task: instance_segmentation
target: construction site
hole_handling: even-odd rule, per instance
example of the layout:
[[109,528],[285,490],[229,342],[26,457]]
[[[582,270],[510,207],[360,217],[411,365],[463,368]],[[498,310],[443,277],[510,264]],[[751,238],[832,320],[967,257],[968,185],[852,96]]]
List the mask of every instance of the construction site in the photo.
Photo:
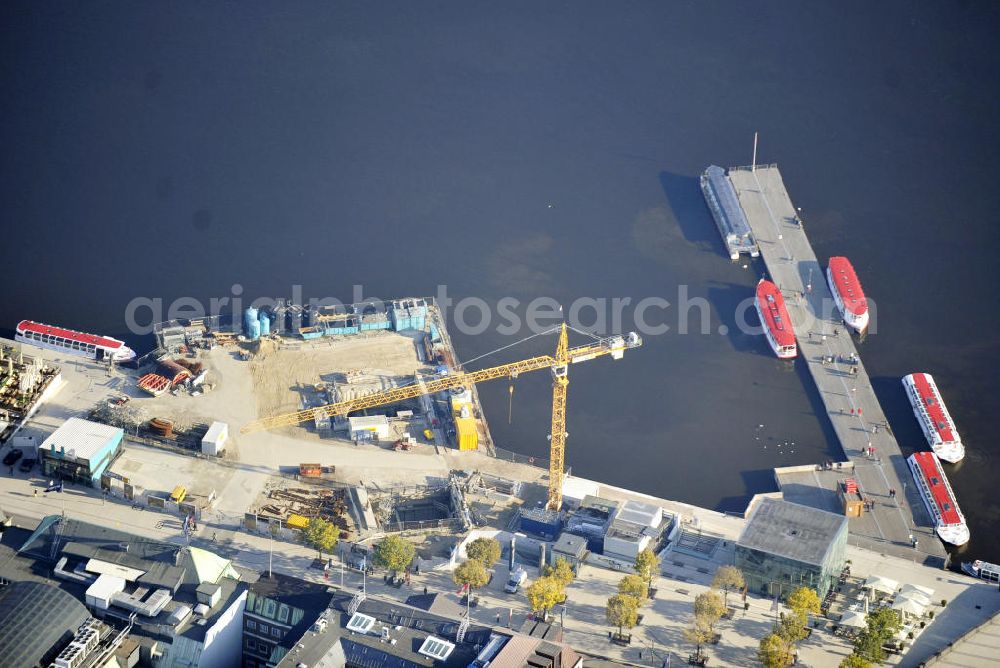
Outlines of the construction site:
[[50,364],[41,357],[25,354],[18,344],[8,345],[0,342],[0,443],[4,442],[27,421],[47,398],[59,390],[62,384],[59,368]]
[[[173,322],[156,327],[157,348],[126,367],[105,364],[103,377],[88,365],[72,364],[64,417],[72,415],[121,430],[121,446],[109,445],[107,464],[98,477],[105,494],[145,508],[196,520],[209,516],[232,526],[293,541],[314,517],[330,521],[350,540],[392,532],[442,534],[488,525],[516,528],[525,507],[545,521],[558,516],[563,504],[565,415],[569,364],[607,356],[617,360],[625,350],[642,345],[638,335],[612,337],[570,348],[567,329],[557,330],[556,352],[470,372],[458,362],[434,301],[414,298],[378,305],[364,304],[312,309],[287,304],[244,311],[231,328],[215,318]],[[476,390],[477,382],[510,378],[532,371],[549,371],[553,377],[552,454],[547,469],[512,470],[495,455]],[[44,361],[21,366],[8,354],[6,366],[40,382],[50,377],[62,353],[46,351]],[[100,462],[85,461],[88,472]],[[55,413],[44,423],[59,424]]]

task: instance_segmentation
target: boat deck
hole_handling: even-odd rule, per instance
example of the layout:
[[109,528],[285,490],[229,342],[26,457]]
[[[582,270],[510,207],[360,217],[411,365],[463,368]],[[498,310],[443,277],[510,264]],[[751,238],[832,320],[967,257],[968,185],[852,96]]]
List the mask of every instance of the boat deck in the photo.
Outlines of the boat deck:
[[758,245],[753,238],[749,225],[741,208],[734,188],[726,175],[725,170],[713,164],[701,176],[701,186],[705,200],[719,230],[731,259],[738,259],[740,254],[745,253],[755,257],[759,255]]
[[[899,446],[890,429],[859,356],[857,373],[852,375],[850,359],[857,354],[855,342],[837,310],[825,278],[825,266],[820,265],[806,235],[776,165],[764,165],[751,171],[749,167],[731,168],[729,174],[771,277],[782,291],[799,342],[800,358],[806,363],[846,457],[855,464],[854,476],[865,496],[876,502],[872,511],[850,522],[852,542],[872,550],[942,564],[948,554],[934,530]],[[798,482],[817,486],[818,507],[829,509],[829,496],[820,489],[828,486],[817,480]],[[919,541],[915,551],[910,545],[911,534]],[[867,447],[875,447],[874,458],[866,454]],[[890,497],[889,489],[896,489],[896,498]]]

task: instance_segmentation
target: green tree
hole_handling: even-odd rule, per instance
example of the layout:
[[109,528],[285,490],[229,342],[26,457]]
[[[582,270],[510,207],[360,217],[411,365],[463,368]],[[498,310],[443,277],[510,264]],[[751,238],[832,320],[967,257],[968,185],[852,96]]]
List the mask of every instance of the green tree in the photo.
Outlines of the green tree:
[[556,559],[554,566],[546,566],[544,570],[544,575],[553,577],[561,583],[565,587],[569,585],[575,578],[575,574],[571,565],[565,558],[560,557]]
[[897,634],[902,627],[902,620],[899,612],[890,608],[878,608],[867,615],[867,627],[855,638],[855,653],[864,659],[876,664],[881,663],[885,658],[885,653],[882,646]]
[[564,589],[561,582],[550,576],[544,576],[535,580],[525,591],[533,612],[541,613],[544,618],[551,608],[565,600]]
[[771,633],[760,640],[758,651],[758,660],[762,663],[765,668],[786,668],[792,665],[794,657],[794,653],[792,645],[784,638],[776,633]]
[[466,548],[466,552],[469,558],[478,561],[487,569],[491,568],[501,558],[501,547],[499,542],[494,538],[481,537],[474,540],[469,543]]
[[304,531],[303,537],[305,542],[310,546],[317,550],[319,558],[322,559],[323,553],[330,553],[338,542],[340,533],[338,528],[330,522],[318,517],[310,519]]
[[851,654],[843,659],[840,663],[838,668],[872,668],[872,664],[867,660],[857,654]]
[[695,598],[694,607],[695,615],[704,619],[708,625],[710,630],[714,631],[714,626],[719,620],[725,612],[724,602],[717,592],[710,590],[700,594]]
[[733,591],[742,590],[745,584],[744,578],[741,570],[734,566],[730,565],[725,565],[718,568],[713,579],[712,586],[723,590],[724,594],[724,605],[728,608],[728,592]]
[[459,565],[453,573],[453,578],[456,584],[463,585],[467,585],[470,589],[468,594],[471,600],[472,589],[483,587],[489,582],[489,574],[484,566],[479,560],[470,559]]
[[807,618],[795,611],[787,613],[781,613],[780,620],[773,630],[776,633],[790,643],[794,643],[798,642],[806,637],[806,626]]
[[606,607],[606,618],[608,623],[618,628],[618,636],[623,635],[624,629],[630,629],[636,625],[638,621],[638,610],[639,604],[638,600],[631,596],[621,594],[617,594],[608,599]]
[[691,626],[684,629],[683,633],[685,640],[696,646],[696,657],[701,658],[702,654],[702,646],[709,642],[713,638],[714,634],[706,620],[696,615]]
[[787,599],[787,606],[798,615],[808,621],[808,616],[821,613],[821,601],[816,591],[809,587],[800,587],[792,592]]
[[624,576],[618,584],[618,590],[620,594],[631,596],[637,599],[640,603],[646,599],[648,595],[648,590],[647,583],[638,574],[630,574]]
[[647,547],[638,553],[635,560],[634,570],[647,584],[651,588],[654,577],[658,574],[660,560],[654,551]]
[[374,559],[377,565],[390,571],[395,574],[408,568],[415,555],[415,548],[412,544],[398,536],[392,535],[385,538],[375,546]]

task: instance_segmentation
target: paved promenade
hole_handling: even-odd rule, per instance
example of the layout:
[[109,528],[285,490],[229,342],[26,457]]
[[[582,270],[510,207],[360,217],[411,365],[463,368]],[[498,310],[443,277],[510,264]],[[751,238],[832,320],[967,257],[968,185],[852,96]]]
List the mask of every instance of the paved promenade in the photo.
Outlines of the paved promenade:
[[[771,279],[780,286],[795,329],[801,359],[806,362],[844,452],[855,465],[854,474],[865,497],[875,502],[874,509],[851,521],[850,530],[855,543],[879,551],[909,559],[914,557],[941,564],[948,553],[931,528],[931,520],[921,501],[904,458],[874,392],[850,332],[842,322],[825,279],[825,266],[818,262],[775,164],[755,168],[732,168],[729,174],[758,243]],[[918,541],[916,553],[911,548],[910,535]],[[857,359],[857,374],[852,372],[850,359]],[[865,455],[867,447],[875,448],[874,458]],[[889,492],[894,489],[897,494],[894,499]]]

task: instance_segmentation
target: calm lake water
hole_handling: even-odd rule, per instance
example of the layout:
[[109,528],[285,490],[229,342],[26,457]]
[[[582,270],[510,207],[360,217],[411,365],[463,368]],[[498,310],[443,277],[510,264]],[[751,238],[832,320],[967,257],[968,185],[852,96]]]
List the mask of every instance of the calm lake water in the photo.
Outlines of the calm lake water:
[[[709,334],[679,334],[677,308],[650,309],[646,318],[673,327],[618,363],[603,359],[571,369],[568,462],[577,474],[704,506],[738,511],[752,493],[773,488],[772,467],[839,457],[837,445],[804,366],[779,363],[759,337],[716,333],[750,292],[761,266],[730,265],[697,187],[697,175],[709,164],[748,164],[754,130],[761,133],[760,161],[779,163],[819,256],[848,255],[879,308],[878,332],[860,350],[903,449],[925,448],[898,379],[916,370],[933,372],[969,449],[966,462],[948,470],[974,537],[964,555],[1000,560],[1000,501],[994,490],[1000,449],[992,400],[999,366],[995,234],[1000,191],[996,186],[999,9],[990,3],[628,3],[91,3],[85,6],[13,1],[0,6],[2,104],[0,186],[3,207],[1,328],[25,317],[125,336],[125,309],[133,298],[226,297],[238,283],[246,296],[288,296],[296,283],[310,296],[349,298],[356,283],[371,297],[434,294],[442,284],[453,297],[575,300],[662,297],[676,305],[680,286],[709,303]],[[517,380],[510,425],[505,382],[480,388],[493,434],[502,447],[542,456],[547,451],[549,377],[541,372]],[[453,333],[461,358],[470,359],[528,335],[492,330],[477,336]],[[539,337],[481,362],[499,362],[553,349],[554,337]]]

